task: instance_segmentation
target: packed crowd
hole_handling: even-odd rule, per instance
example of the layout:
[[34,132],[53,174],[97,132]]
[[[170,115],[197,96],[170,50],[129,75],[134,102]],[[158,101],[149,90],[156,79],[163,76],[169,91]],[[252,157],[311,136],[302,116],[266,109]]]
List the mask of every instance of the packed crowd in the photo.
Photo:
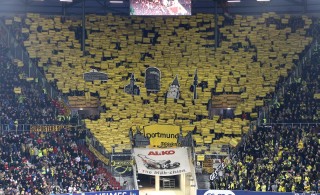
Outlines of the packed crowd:
[[40,85],[36,80],[32,81],[27,81],[25,73],[22,71],[22,67],[20,67],[11,59],[7,56],[8,48],[4,44],[0,48],[0,124],[6,124],[5,129],[15,129],[15,126],[21,124],[55,124],[60,123],[66,121],[60,121],[57,117],[59,114],[59,110],[53,105],[53,101],[44,91]]
[[[225,174],[219,177],[211,183],[211,188],[220,189],[262,191],[287,192],[320,192],[320,172],[318,171],[320,168],[320,127],[312,124],[302,124],[297,126],[291,125],[276,125],[260,127],[251,135],[247,137],[237,151],[233,159],[225,168]],[[319,100],[314,98],[314,93],[319,93],[318,88],[319,79],[318,76],[320,71],[319,67],[320,59],[319,53],[314,52],[311,60],[305,64],[300,78],[296,78],[283,88],[279,87],[280,94],[271,107],[270,117],[272,123],[315,123],[319,122]]]
[[306,63],[302,74],[301,78],[297,78],[290,83],[289,85],[285,86],[285,89],[283,93],[280,93],[280,97],[274,102],[272,110],[270,116],[271,122],[293,123],[297,122],[306,123],[312,123],[319,122],[320,118],[320,113],[318,108],[320,107],[320,100],[314,98],[314,94],[318,93],[319,81],[318,74],[320,73],[320,69],[318,65],[320,64],[320,58],[319,53],[314,53],[311,59],[310,63]]
[[107,178],[102,174],[100,174],[99,162],[93,155],[89,156],[83,151],[85,136],[85,131],[78,131],[60,130],[62,131],[51,133],[27,133],[17,134],[9,133],[0,137],[0,195],[50,194],[71,193],[77,192],[100,191],[115,190],[118,189],[108,183],[111,178]]
[[224,176],[220,177],[212,183],[212,188],[219,189],[262,191],[287,192],[319,192],[320,178],[320,172],[318,171],[320,167],[320,150],[319,145],[320,140],[319,127],[307,126],[302,127],[298,126],[275,126],[271,127],[261,127],[246,139],[244,145],[241,146],[231,163],[227,165]]

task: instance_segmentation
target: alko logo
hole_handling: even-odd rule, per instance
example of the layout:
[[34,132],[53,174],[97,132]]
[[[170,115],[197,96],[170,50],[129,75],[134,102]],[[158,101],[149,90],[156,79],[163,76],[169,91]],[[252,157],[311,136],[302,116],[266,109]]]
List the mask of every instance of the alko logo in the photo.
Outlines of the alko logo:
[[175,151],[173,150],[169,150],[167,151],[150,151],[148,154],[149,156],[154,155],[171,155],[175,154]]

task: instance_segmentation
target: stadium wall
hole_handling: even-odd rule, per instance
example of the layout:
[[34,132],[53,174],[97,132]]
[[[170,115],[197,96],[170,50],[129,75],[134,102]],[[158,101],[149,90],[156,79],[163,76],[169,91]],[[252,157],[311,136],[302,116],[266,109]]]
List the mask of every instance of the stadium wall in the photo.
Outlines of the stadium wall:
[[262,192],[246,191],[236,190],[232,191],[228,190],[211,190],[199,189],[201,190],[197,190],[197,195],[281,195],[317,195],[317,193],[308,193],[302,192],[304,193],[290,192]]

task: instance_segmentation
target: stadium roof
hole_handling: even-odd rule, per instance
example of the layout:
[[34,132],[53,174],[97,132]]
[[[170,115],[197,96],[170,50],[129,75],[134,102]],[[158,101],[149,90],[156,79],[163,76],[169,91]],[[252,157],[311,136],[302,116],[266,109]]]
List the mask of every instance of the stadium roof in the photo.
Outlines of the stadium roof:
[[[111,3],[112,0],[67,0],[73,2],[61,2],[64,0],[0,0],[0,15],[17,14],[23,14],[29,12],[53,15],[81,15],[83,11],[83,2],[85,2],[85,13],[90,14],[94,13],[99,14],[113,13],[120,14],[125,14],[129,15],[130,5],[129,0],[120,0],[124,3]],[[320,0],[270,0],[270,2],[258,2],[258,0],[243,0],[239,3],[227,3],[227,0],[192,0],[192,14],[201,13],[215,13],[215,4],[219,8],[216,10],[220,13],[227,11],[232,14],[253,15],[257,15],[264,12],[275,12],[279,14],[316,14],[320,13]]]

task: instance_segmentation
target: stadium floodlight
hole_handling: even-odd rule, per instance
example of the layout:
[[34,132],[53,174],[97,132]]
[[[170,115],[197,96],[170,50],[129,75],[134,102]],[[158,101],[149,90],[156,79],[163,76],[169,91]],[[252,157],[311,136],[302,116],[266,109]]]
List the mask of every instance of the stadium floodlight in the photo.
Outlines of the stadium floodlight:
[[70,3],[74,1],[72,0],[59,0],[62,2],[70,2]]
[[259,2],[270,2],[270,0],[256,0]]
[[231,3],[238,3],[242,1],[240,0],[229,0],[226,2]]
[[121,0],[111,0],[110,3],[117,4],[122,4],[124,2]]

